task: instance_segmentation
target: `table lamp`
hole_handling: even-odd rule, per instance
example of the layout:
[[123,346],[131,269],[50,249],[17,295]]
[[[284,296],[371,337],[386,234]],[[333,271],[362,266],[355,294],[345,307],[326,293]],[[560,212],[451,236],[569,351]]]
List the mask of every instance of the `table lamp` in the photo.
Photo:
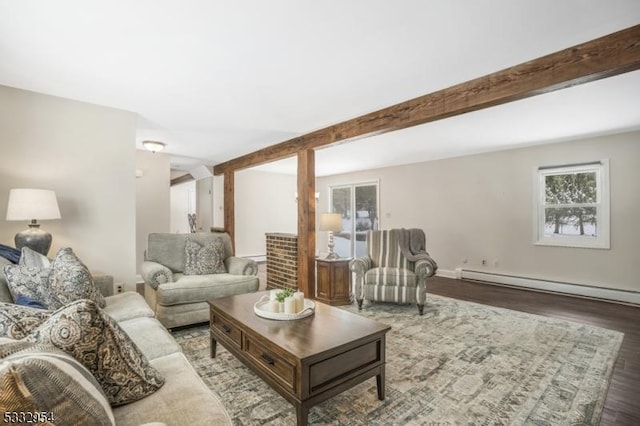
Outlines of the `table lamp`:
[[342,230],[342,218],[341,214],[337,213],[322,213],[320,218],[319,231],[329,231],[328,239],[329,237],[328,243],[329,253],[326,259],[338,259],[339,257],[334,251],[334,247],[333,232],[337,232]]
[[60,219],[61,217],[56,197],[55,192],[51,190],[35,189],[11,189],[9,195],[6,220],[11,221],[31,220],[29,228],[16,234],[15,239],[16,248],[20,249],[25,246],[46,256],[50,248],[52,240],[51,234],[39,228],[38,220],[43,220]]

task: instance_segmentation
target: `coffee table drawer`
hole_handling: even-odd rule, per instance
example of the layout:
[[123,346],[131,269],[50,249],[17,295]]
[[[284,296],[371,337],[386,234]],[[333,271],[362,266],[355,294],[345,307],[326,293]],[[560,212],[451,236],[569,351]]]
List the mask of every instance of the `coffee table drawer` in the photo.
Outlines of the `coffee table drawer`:
[[261,365],[273,373],[278,378],[282,380],[294,391],[295,375],[295,366],[283,358],[256,341],[247,335],[245,351]]
[[334,384],[335,381],[339,381],[343,377],[356,374],[360,371],[383,361],[383,348],[381,340],[376,340],[362,345],[311,365],[309,371],[310,376],[309,389],[312,394]]
[[212,315],[211,322],[212,326],[210,327],[214,328],[229,338],[239,347],[241,347],[242,337],[242,331],[228,322],[224,318],[217,315]]

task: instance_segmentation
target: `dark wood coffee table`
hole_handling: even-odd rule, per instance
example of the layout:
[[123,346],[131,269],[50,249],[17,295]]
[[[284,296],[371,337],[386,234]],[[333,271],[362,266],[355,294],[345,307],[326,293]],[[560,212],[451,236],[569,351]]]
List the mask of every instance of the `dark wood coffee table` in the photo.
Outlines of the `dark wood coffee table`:
[[210,300],[211,358],[216,357],[216,343],[220,343],[295,407],[298,425],[306,425],[310,407],[336,395],[371,377],[376,377],[378,399],[383,400],[385,396],[385,336],[390,327],[386,325],[316,301],[315,314],[299,320],[283,321],[266,319],[254,314],[254,305],[266,292],[259,292]]

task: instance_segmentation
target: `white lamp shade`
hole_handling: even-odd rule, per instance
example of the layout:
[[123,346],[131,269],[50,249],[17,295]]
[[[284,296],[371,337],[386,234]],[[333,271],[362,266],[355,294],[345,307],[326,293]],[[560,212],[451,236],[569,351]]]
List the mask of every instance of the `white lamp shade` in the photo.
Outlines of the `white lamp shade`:
[[328,231],[337,232],[342,230],[342,218],[341,214],[337,213],[322,213],[320,218],[319,231]]
[[56,197],[55,192],[51,190],[33,189],[10,189],[6,219],[7,221],[30,220],[41,220],[60,219],[61,216]]

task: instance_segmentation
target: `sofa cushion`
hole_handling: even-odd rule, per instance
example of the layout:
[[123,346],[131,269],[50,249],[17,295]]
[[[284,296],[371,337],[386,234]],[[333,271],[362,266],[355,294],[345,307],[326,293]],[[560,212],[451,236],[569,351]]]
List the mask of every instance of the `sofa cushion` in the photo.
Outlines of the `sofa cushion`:
[[174,274],[174,282],[159,285],[157,289],[157,303],[165,306],[206,301],[215,298],[223,297],[237,294],[253,292],[257,290],[259,285],[258,277],[254,276],[247,276],[231,275],[226,274],[200,275],[190,275]]
[[133,403],[114,408],[114,414],[117,424],[121,426],[138,425],[151,422],[161,422],[170,425],[232,425],[231,419],[220,401],[204,383],[182,353],[178,352],[150,361],[152,365],[165,376],[166,384],[151,397],[142,399]]
[[134,343],[113,319],[101,311],[94,301],[85,299],[73,302],[55,312],[42,324],[23,339],[27,341],[51,344],[71,354],[87,368],[95,377],[112,405],[119,405],[137,400],[153,393],[163,385],[164,379],[150,364]]
[[181,347],[156,318],[142,317],[119,322],[117,323],[135,343],[138,348],[149,361],[175,352],[181,352]]
[[204,246],[201,245],[187,237],[185,244],[184,271],[184,275],[202,275],[224,273],[226,272],[224,261],[224,246],[222,240],[219,238],[214,239]]
[[73,301],[84,299],[89,299],[94,301],[101,308],[105,307],[105,302],[104,298],[95,285],[92,277],[88,269],[76,255],[71,248],[61,248],[58,252],[55,258],[51,263],[51,273],[49,279],[51,288],[62,305],[55,307],[49,306],[49,308],[56,309]]
[[[100,386],[88,370],[71,356],[52,346],[16,341],[0,344],[0,381],[2,388],[0,395],[0,406],[5,415],[16,416],[14,420],[6,423],[44,423],[48,420],[55,424],[114,425],[115,421],[110,405]],[[20,422],[20,416],[31,414]]]
[[406,286],[411,287],[416,287],[416,277],[415,273],[407,269],[402,268],[382,267],[377,268],[372,268],[365,273],[365,284],[368,285],[395,286],[402,287]]
[[7,303],[0,302],[0,336],[7,337],[18,340],[23,338],[45,321],[51,315],[52,311],[44,310],[36,308]]
[[136,292],[129,291],[127,292],[121,293],[106,297],[105,300],[106,305],[103,311],[115,320],[119,322],[134,318],[145,317],[154,317],[154,312],[145,301],[144,297]]

